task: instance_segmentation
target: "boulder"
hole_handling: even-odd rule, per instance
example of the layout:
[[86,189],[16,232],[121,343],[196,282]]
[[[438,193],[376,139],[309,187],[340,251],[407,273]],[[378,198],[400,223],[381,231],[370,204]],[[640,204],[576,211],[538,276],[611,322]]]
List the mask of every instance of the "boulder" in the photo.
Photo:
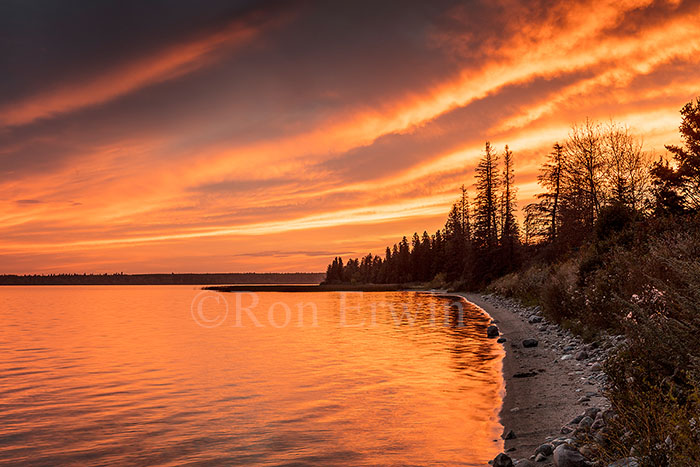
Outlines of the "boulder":
[[536,455],[535,460],[537,462],[543,462],[547,460],[547,456],[541,453],[540,453]]
[[498,337],[499,335],[499,331],[498,327],[494,325],[490,325],[487,329],[487,337],[492,338]]
[[585,458],[582,454],[569,444],[562,444],[554,450],[553,457],[553,462],[556,467],[587,467],[587,463]]
[[543,320],[543,318],[537,315],[532,315],[528,320],[529,323],[532,324],[541,323]]
[[571,425],[576,425],[583,419],[585,415],[579,415],[577,416],[568,423]]
[[592,426],[594,421],[591,417],[585,416],[580,420],[577,427],[586,429],[591,427]]
[[588,359],[589,358],[589,354],[584,350],[580,351],[575,354],[575,359],[579,361]]
[[500,454],[496,456],[492,462],[493,467],[513,467],[513,463],[510,457],[504,453],[500,453]]
[[535,450],[535,454],[544,454],[545,456],[549,456],[553,454],[554,447],[552,444],[546,443],[541,445]]
[[500,337],[497,339],[497,343],[503,343],[507,342],[507,339],[504,337]]
[[527,338],[529,339],[524,339],[522,342],[523,347],[526,348],[530,348],[537,347],[539,343],[537,339],[531,338]]

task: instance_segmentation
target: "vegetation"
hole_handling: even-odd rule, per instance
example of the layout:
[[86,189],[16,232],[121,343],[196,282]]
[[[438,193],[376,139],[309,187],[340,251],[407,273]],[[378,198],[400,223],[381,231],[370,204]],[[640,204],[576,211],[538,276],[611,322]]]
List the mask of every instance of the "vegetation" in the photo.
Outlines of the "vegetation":
[[[683,106],[680,130],[683,146],[666,146],[672,158],[654,160],[628,128],[617,123],[601,124],[589,120],[573,127],[565,142],[554,144],[537,178],[543,191],[524,210],[522,232],[513,216],[516,208],[512,154],[507,146],[499,156],[487,142],[476,170],[476,193],[471,210],[465,188],[450,212],[444,228],[432,235],[414,236],[411,245],[405,238],[382,258],[369,256],[343,264],[339,257],[329,268],[326,281],[371,282],[429,282],[431,286],[488,290],[540,306],[548,317],[590,340],[602,332],[625,335],[624,343],[605,365],[610,382],[608,396],[617,414],[601,445],[601,456],[610,460],[630,455],[630,446],[643,465],[700,465],[700,98]],[[504,169],[498,168],[502,157]]]

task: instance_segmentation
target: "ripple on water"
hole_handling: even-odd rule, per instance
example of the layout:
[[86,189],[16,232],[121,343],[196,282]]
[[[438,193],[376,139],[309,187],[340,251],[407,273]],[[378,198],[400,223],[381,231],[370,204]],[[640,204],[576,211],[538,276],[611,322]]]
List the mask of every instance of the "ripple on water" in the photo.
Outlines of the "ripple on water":
[[38,465],[75,464],[182,464],[329,465],[482,465],[502,449],[497,413],[500,407],[502,348],[484,337],[489,320],[479,309],[464,305],[463,322],[450,300],[423,293],[395,292],[348,294],[346,303],[357,308],[345,315],[348,326],[340,326],[340,293],[295,294],[260,293],[255,315],[261,323],[267,323],[269,306],[282,302],[295,311],[299,303],[314,303],[317,308],[317,325],[275,327],[234,326],[234,320],[212,329],[201,328],[193,320],[189,305],[200,291],[189,286],[115,287],[7,287],[0,290],[5,307],[0,312],[0,461]]

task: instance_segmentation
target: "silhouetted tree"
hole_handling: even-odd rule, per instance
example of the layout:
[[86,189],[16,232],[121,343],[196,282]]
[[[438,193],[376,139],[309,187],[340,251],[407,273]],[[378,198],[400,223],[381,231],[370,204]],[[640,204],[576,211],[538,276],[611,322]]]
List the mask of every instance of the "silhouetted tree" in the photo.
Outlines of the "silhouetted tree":
[[516,259],[516,251],[519,244],[519,228],[515,217],[515,213],[517,208],[516,201],[516,189],[514,183],[514,168],[513,153],[506,144],[504,152],[504,166],[502,178],[502,182],[503,188],[501,198],[501,243],[505,268],[510,269],[515,265]]
[[673,189],[683,200],[684,209],[695,212],[700,211],[700,97],[681,108],[682,122],[679,129],[684,146],[667,145],[666,149],[671,152],[678,168],[673,170],[667,165],[664,169],[657,169],[654,174],[657,180],[662,182],[667,189]]
[[498,157],[491,147],[490,143],[486,141],[484,153],[476,168],[476,188],[477,192],[475,200],[474,225],[474,230],[473,234],[475,246],[481,249],[494,249],[498,242],[498,226],[497,222],[498,210],[498,192],[500,185],[500,180],[498,170]]
[[571,130],[569,137],[565,146],[566,158],[566,174],[568,189],[568,195],[573,203],[579,204],[585,215],[584,221],[588,230],[592,227],[599,213],[605,197],[605,176],[607,169],[607,165],[602,143],[600,125],[587,119],[582,126],[574,125]]

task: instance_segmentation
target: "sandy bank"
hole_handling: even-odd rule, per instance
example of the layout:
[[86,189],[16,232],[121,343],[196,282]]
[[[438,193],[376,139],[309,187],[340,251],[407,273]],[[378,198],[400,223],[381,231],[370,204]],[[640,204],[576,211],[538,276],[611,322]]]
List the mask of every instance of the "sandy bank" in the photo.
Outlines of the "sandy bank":
[[[599,367],[604,351],[586,345],[556,325],[547,323],[531,309],[520,307],[513,302],[496,297],[465,293],[454,293],[481,308],[490,315],[506,340],[503,344],[506,352],[503,364],[503,372],[506,384],[506,393],[500,415],[500,419],[506,433],[512,430],[516,437],[505,441],[505,450],[512,459],[528,459],[535,454],[535,449],[547,440],[561,436],[560,429],[588,407],[606,408],[607,401],[601,394],[603,375]],[[538,339],[537,347],[527,348],[522,346],[523,339]],[[537,465],[553,465],[551,456],[544,462],[538,462]]]

